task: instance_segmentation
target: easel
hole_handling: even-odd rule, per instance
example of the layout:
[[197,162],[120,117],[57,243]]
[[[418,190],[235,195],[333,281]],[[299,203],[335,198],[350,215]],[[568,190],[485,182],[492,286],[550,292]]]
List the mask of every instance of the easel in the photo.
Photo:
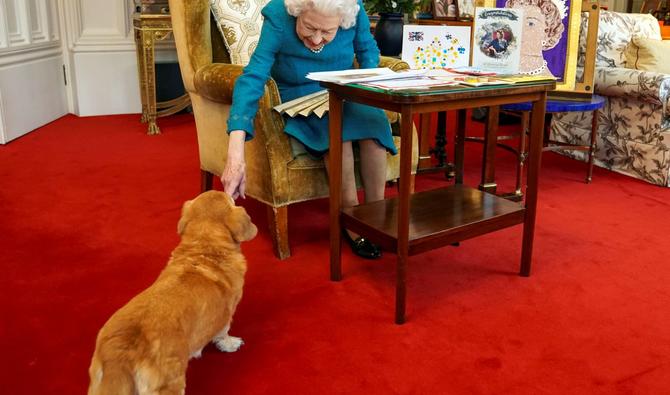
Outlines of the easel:
[[[597,101],[598,97],[593,95],[599,19],[600,9],[598,0],[583,0],[581,11],[588,13],[586,36],[586,46],[584,56],[584,67],[581,81],[576,81],[573,91],[557,91],[549,92],[547,102],[549,111],[552,107],[566,107],[557,112],[574,111],[587,111],[579,107],[589,107],[588,102]],[[528,132],[529,124],[528,111],[523,110],[511,112],[510,108],[505,113],[521,116],[521,135],[503,136],[497,136],[499,146],[514,153],[517,157],[516,180],[516,186],[514,191],[502,195],[510,200],[521,201],[523,197],[522,184],[522,175],[526,159],[525,137]],[[550,120],[546,120],[543,151],[566,150],[575,150],[588,151],[589,160],[586,179],[587,184],[591,181],[594,154],[596,141],[597,123],[596,113],[603,104],[598,104],[587,110],[594,112],[592,126],[590,145],[573,144],[550,140]],[[515,138],[519,137],[519,143],[517,148],[499,143],[501,141]],[[576,110],[570,109],[570,107],[580,108]],[[468,140],[477,140],[477,138],[468,138]],[[564,101],[564,106],[557,102]],[[523,105],[514,109],[519,110]]]
[[593,93],[594,87],[594,78],[597,46],[599,18],[600,10],[598,0],[582,0],[582,12],[588,13],[588,18],[586,36],[586,47],[584,57],[584,64],[583,75],[581,81],[576,81],[573,91],[550,92],[549,97],[552,99],[558,99],[563,98],[567,100],[577,100],[581,99],[588,100]]

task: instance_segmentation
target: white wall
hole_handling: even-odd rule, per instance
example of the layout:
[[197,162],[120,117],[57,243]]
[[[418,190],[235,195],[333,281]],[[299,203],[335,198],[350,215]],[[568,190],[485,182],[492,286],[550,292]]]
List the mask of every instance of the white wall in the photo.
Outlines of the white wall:
[[[39,127],[69,112],[81,116],[127,113],[137,113],[141,111],[136,55],[132,24],[133,0],[0,0],[0,145]],[[157,43],[156,61],[177,61],[172,39]]]
[[6,143],[67,113],[67,108],[62,65],[61,42],[56,5],[52,0],[0,0],[0,144]]
[[65,29],[67,33],[67,42],[66,49],[68,60],[68,71],[72,81],[70,105],[71,112],[81,116],[107,114],[136,113],[141,111],[134,43],[132,37],[132,0],[62,0]]
[[[72,81],[70,103],[70,111],[80,116],[127,113],[137,113],[141,112],[137,64],[132,22],[133,0],[59,0],[63,9],[63,19],[67,36],[66,46],[68,69]],[[173,44],[169,41],[159,45],[160,50],[156,55],[158,60],[177,60]]]

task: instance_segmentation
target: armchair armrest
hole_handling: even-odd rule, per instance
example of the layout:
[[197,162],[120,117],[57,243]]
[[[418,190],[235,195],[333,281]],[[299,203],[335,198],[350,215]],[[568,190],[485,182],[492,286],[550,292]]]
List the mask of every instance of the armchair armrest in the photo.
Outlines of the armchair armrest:
[[624,68],[608,67],[597,67],[595,75],[595,93],[607,96],[624,96],[652,104],[663,106],[664,117],[668,108],[670,98],[670,74],[665,74]]
[[380,59],[378,67],[387,67],[394,71],[397,71],[409,69],[409,65],[405,62],[399,59],[384,56],[380,56]]
[[[227,64],[223,63],[212,63],[201,68],[195,73],[194,82],[195,89],[198,94],[212,101],[229,105],[232,105],[233,90],[236,79],[242,75],[244,67],[240,65]],[[260,98],[259,111],[266,108],[271,110],[275,106],[281,103],[278,89],[274,80],[270,78],[266,84],[264,95]]]
[[243,66],[237,65],[218,63],[213,63],[202,67],[196,71],[194,78],[194,86],[197,93],[208,99],[216,102],[230,105],[232,102],[233,89],[235,81],[243,72]]

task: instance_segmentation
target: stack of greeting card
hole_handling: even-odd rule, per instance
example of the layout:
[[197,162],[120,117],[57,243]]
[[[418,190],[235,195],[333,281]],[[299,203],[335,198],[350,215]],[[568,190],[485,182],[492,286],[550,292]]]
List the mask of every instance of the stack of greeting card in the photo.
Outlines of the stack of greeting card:
[[408,63],[412,69],[428,69],[460,67],[469,65],[470,49],[470,28],[466,26],[444,26],[404,25],[403,32],[402,60]]
[[475,13],[474,25],[472,66],[482,70],[491,71],[501,74],[518,74],[520,61],[522,32],[523,26],[523,13],[522,9],[500,8],[476,8]]

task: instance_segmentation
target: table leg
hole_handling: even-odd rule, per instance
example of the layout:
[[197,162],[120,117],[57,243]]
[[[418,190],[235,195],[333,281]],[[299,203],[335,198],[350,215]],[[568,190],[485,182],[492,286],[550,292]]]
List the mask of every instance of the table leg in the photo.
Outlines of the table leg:
[[455,183],[458,184],[463,184],[464,161],[465,133],[467,110],[463,109],[457,111],[457,127],[455,135],[454,149]]
[[522,253],[521,262],[520,275],[526,277],[530,275],[536,211],[538,192],[538,184],[543,142],[544,125],[546,104],[546,91],[541,96],[540,100],[534,102],[533,104],[530,122],[530,130],[529,153],[527,167],[527,183],[525,203],[525,211],[523,231]]
[[529,121],[529,113],[526,111],[521,111],[521,132],[519,138],[516,169],[516,188],[514,194],[520,201],[523,197],[523,176],[524,164],[527,156],[526,149],[526,140],[528,135]]
[[430,151],[430,113],[420,114],[420,130],[419,153],[418,170],[430,169],[432,167]]
[[141,30],[135,28],[134,35],[136,47],[136,53],[138,69],[138,76],[139,76],[141,104],[142,109],[141,120],[142,124],[147,122],[147,105],[145,71],[145,65],[146,65],[142,43],[143,41],[143,34]]
[[498,128],[499,106],[492,106],[488,108],[488,115],[485,128],[484,147],[483,154],[482,175],[479,189],[483,191],[496,194],[497,185],[495,182],[495,154],[497,143]]
[[[342,112],[343,104],[342,99],[337,96],[332,90],[329,94],[329,128],[330,132],[329,165],[330,211],[330,279],[333,281],[340,281],[342,277],[341,264],[341,226],[340,222],[342,193],[342,132]],[[411,125],[411,118],[407,118],[408,121]],[[404,117],[402,123],[406,123]],[[411,152],[411,148],[407,152]]]
[[146,100],[146,113],[145,117],[148,124],[148,130],[147,134],[151,135],[160,134],[160,129],[156,123],[157,115],[155,84],[154,36],[154,31],[141,31],[142,41],[142,51],[143,55],[144,71],[143,75],[144,79],[144,93]]
[[[447,131],[447,115],[446,111],[441,111],[437,113],[437,126],[435,138],[435,143],[434,147],[430,147],[430,114],[420,114],[420,120],[421,130],[419,142],[419,162],[417,168],[418,172],[425,172],[445,169],[445,177],[451,180],[455,175],[455,171],[453,163],[447,163],[448,156],[446,151],[447,139],[446,133]],[[432,166],[431,162],[432,155],[436,158],[438,162],[436,166]]]
[[447,142],[446,135],[447,114],[446,111],[440,111],[437,115],[437,125],[436,132],[435,147],[429,151],[434,154],[438,162],[437,167],[442,168],[446,166],[446,152],[445,147]]
[[410,107],[403,106],[402,110],[401,133],[400,184],[398,214],[397,247],[396,300],[395,324],[402,324],[405,322],[406,298],[406,273],[407,263],[409,256],[409,218],[411,187],[411,165],[412,129],[412,115]]
[[590,144],[588,154],[588,165],[586,183],[590,183],[592,179],[593,165],[593,157],[596,147],[597,142],[596,138],[598,127],[598,110],[594,110],[592,117],[592,126],[590,140]]

